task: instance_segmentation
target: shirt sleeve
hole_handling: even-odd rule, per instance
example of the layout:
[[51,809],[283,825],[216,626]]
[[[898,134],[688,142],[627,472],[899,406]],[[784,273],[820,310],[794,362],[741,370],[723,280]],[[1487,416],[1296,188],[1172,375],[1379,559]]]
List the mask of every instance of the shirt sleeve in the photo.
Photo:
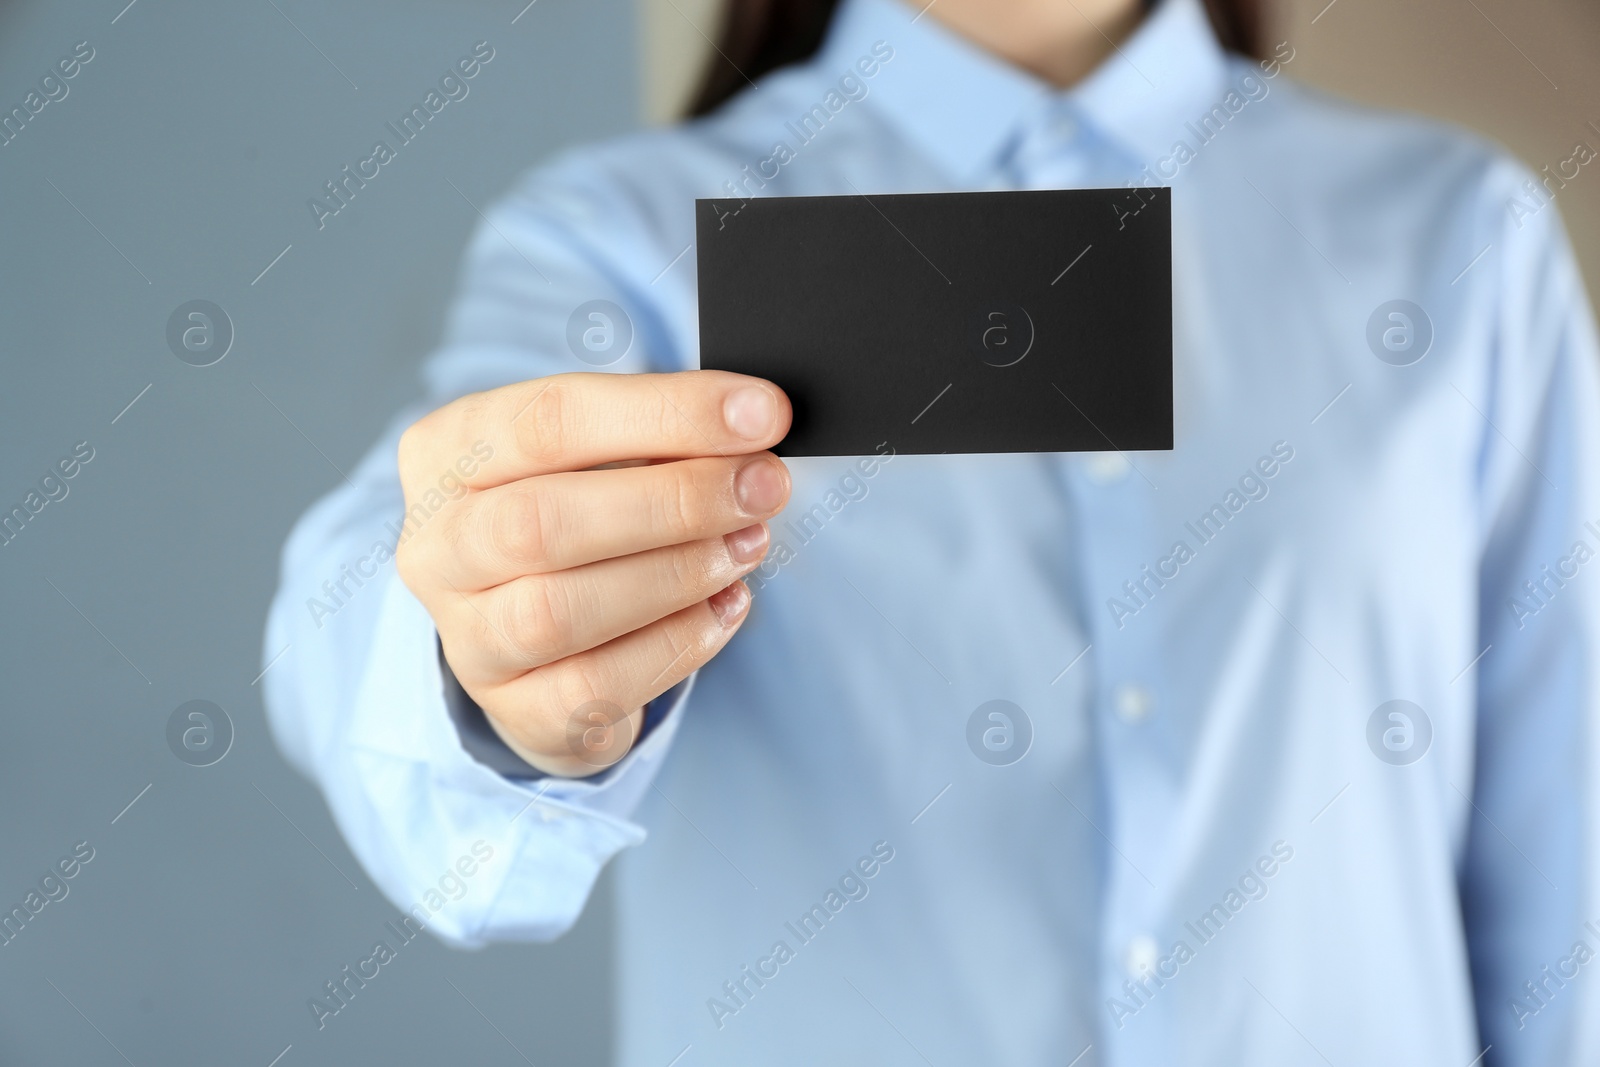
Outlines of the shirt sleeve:
[[[293,529],[282,554],[280,586],[270,611],[264,645],[264,697],[273,734],[292,763],[318,783],[352,852],[388,898],[404,911],[423,901],[429,929],[449,943],[473,946],[500,939],[547,940],[564,932],[577,918],[605,861],[646,836],[630,818],[670,746],[692,678],[652,703],[640,741],[618,764],[587,780],[540,776],[474,727],[473,708],[444,666],[431,617],[395,574],[393,555],[404,511],[395,457],[399,436],[417,417],[457,396],[561,371],[602,369],[621,372],[677,369],[683,365],[635,280],[615,262],[654,263],[657,253],[628,243],[647,240],[651,229],[625,218],[626,204],[609,204],[602,183],[564,181],[547,169],[490,212],[470,244],[443,348],[426,366],[427,400],[399,414],[344,484],[312,506]],[[578,361],[568,342],[568,322],[577,307],[602,299],[621,307],[632,328],[627,353],[603,369]],[[457,900],[435,889],[465,856],[474,871]]]
[[1595,328],[1581,279],[1553,205],[1530,219],[1513,220],[1502,205],[1529,175],[1517,168],[1493,204],[1504,228],[1493,237],[1502,268],[1482,302],[1497,316],[1495,357],[1483,380],[1459,385],[1484,412],[1483,443],[1478,470],[1484,539],[1480,578],[1476,761],[1461,891],[1485,1063],[1518,1066],[1600,1063],[1600,732],[1596,728],[1600,699],[1600,389]]

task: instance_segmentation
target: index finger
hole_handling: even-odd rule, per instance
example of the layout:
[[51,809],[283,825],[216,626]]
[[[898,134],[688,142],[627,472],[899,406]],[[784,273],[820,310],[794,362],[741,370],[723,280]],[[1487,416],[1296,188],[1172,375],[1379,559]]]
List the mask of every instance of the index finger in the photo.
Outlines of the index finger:
[[[577,470],[625,460],[734,456],[767,450],[788,432],[793,410],[783,391],[766,380],[724,371],[699,370],[659,374],[564,373],[463,397],[431,413],[408,430],[401,440],[402,479],[409,467],[425,476],[436,468],[455,467],[468,487],[481,489],[547,473]],[[474,456],[480,462],[456,463],[463,456]]]

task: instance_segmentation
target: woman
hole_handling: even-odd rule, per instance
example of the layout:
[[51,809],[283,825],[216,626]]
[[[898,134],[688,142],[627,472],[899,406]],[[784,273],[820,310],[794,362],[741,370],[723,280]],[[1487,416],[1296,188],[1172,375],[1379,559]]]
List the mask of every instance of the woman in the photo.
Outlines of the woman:
[[[1600,1053],[1599,981],[1578,977],[1600,942],[1596,776],[1600,599],[1583,565],[1600,542],[1594,327],[1555,210],[1508,211],[1532,177],[1498,151],[1456,131],[1327,101],[1288,83],[1294,42],[1262,47],[1253,4],[1191,0],[942,0],[921,10],[890,0],[736,2],[694,122],[575,151],[530,173],[476,236],[445,346],[428,367],[429,395],[293,533],[269,630],[268,701],[280,743],[320,783],[352,848],[391,899],[454,943],[554,938],[574,922],[601,867],[619,856],[620,1056],[625,1064],[744,1063],[1592,1063]],[[693,198],[1150,184],[1172,186],[1175,449],[1134,455],[895,456],[893,412],[874,458],[777,461],[790,407],[775,385],[697,366]],[[459,900],[415,895],[465,858],[474,872]]]

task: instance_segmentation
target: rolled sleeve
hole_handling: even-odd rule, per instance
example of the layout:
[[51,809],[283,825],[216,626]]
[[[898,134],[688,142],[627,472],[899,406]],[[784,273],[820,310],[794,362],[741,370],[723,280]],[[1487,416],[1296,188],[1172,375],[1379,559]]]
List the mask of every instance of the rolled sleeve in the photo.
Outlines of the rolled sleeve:
[[439,937],[459,945],[556,938],[576,920],[603,865],[621,849],[644,841],[645,833],[629,819],[670,748],[691,681],[652,702],[640,740],[623,760],[588,780],[539,777],[461,725],[468,721],[451,703],[453,680],[443,668],[433,619],[396,574],[392,556],[406,511],[395,460],[400,433],[421,415],[464,394],[564,371],[595,370],[569,351],[569,318],[590,301],[621,303],[634,326],[633,344],[607,372],[671,371],[683,364],[659,326],[658,294],[624,265],[651,260],[630,244],[642,230],[577,162],[556,162],[536,172],[492,210],[467,250],[445,343],[423,370],[429,399],[400,414],[344,485],[313,505],[289,536],[263,648],[265,702],[274,736],[292,763],[318,783],[352,852],[388,898],[405,910],[477,846],[494,851],[472,879],[470,892],[438,909],[427,925]]
[[677,714],[671,714],[616,765],[594,779],[522,779],[506,775],[469,754],[446,707],[446,680],[437,656],[437,634],[426,610],[396,577],[385,588],[367,671],[351,715],[347,745],[338,758],[349,758],[348,773],[321,774],[341,827],[364,866],[398,904],[413,885],[424,884],[482,838],[504,849],[504,863],[483,866],[492,891],[451,906],[433,928],[439,936],[459,944],[480,944],[495,940],[543,940],[559,936],[576,920],[603,865],[622,848],[642,843],[646,833],[627,819],[652,781],[676,729]]

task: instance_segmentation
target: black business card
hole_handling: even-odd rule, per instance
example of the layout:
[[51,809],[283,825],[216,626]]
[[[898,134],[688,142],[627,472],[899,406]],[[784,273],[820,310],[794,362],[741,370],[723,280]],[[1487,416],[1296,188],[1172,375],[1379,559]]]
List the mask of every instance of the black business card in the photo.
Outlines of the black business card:
[[885,441],[904,454],[1171,449],[1173,443],[1170,190],[1145,188],[830,196],[696,201],[701,366],[764,377],[785,389],[794,406],[793,428],[775,452],[785,456],[870,455]]

